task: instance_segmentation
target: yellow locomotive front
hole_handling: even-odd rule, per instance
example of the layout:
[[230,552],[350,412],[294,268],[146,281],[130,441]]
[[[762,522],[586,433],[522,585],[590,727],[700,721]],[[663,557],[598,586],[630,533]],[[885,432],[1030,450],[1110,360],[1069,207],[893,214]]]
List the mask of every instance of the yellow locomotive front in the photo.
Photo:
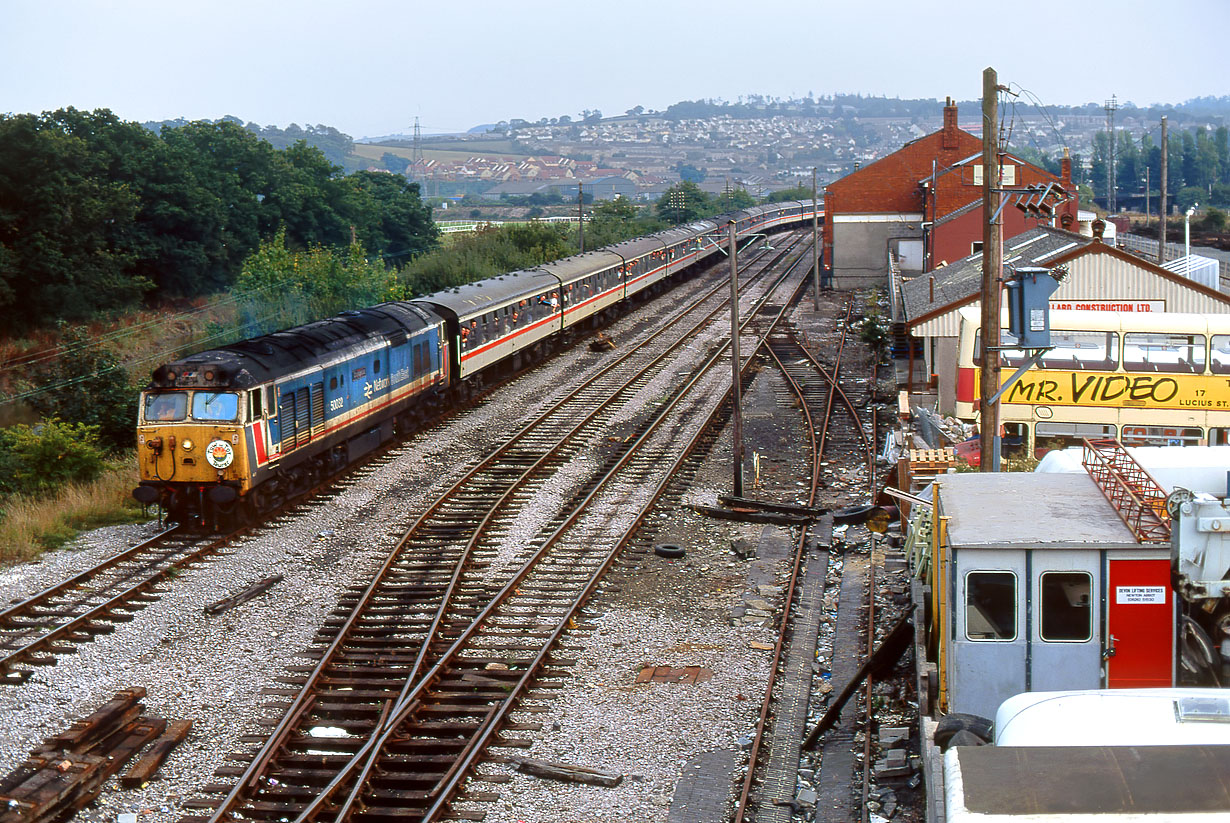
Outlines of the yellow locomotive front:
[[134,492],[135,498],[147,504],[160,503],[171,518],[185,524],[218,526],[203,522],[207,514],[229,513],[250,487],[251,473],[245,440],[243,392],[214,388],[179,389],[149,389],[141,395],[138,440],[140,485]]

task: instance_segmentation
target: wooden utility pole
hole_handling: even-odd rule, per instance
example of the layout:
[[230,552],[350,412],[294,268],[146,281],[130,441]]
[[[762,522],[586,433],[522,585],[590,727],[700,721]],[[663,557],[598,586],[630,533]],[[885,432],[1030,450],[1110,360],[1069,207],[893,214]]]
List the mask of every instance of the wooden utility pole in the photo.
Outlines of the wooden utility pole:
[[730,346],[732,366],[733,480],[733,494],[737,497],[743,497],[743,444],[741,402],[741,392],[738,295],[737,286],[737,246],[735,221],[730,221],[729,226],[729,253],[731,296],[731,342]]
[[813,249],[814,311],[819,312],[820,308],[820,273],[819,250],[818,217],[817,178],[817,169],[813,166],[812,204],[813,208]]
[[1166,263],[1167,226],[1168,208],[1167,194],[1168,182],[1168,125],[1166,116],[1162,116],[1161,120],[1160,183],[1160,204],[1159,209],[1160,215],[1158,265]]
[[1000,386],[999,352],[1000,338],[1000,291],[1002,276],[1002,229],[997,212],[999,204],[1000,172],[998,139],[997,72],[988,66],[983,75],[983,233],[981,311],[980,430],[980,471],[986,472],[998,470],[996,442],[999,420],[998,405],[990,402]]
[[584,242],[584,214],[583,191],[583,184],[578,181],[578,210],[579,232],[579,250],[581,254],[585,251]]

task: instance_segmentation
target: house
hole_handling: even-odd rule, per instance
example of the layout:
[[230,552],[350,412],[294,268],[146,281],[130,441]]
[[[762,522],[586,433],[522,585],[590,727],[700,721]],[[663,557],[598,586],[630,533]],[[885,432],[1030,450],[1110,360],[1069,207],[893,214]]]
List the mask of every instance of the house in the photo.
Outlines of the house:
[[[891,254],[905,272],[927,271],[944,260],[957,260],[982,245],[982,140],[958,126],[957,107],[949,98],[944,106],[942,130],[920,138],[826,186],[825,194],[824,256],[836,288],[884,286]],[[1070,169],[1059,178],[1008,153],[1003,159],[1002,187],[1013,188],[1054,184],[1071,193]],[[1021,232],[1038,220],[1007,203],[1003,209],[1004,237]],[[1050,222],[1072,224],[1076,216],[1075,199],[1056,206],[1052,196]]]

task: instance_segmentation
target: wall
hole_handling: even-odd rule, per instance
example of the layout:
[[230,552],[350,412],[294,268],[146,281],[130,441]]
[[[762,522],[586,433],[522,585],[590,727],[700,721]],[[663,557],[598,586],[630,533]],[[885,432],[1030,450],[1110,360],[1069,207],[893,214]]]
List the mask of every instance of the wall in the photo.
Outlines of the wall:
[[898,214],[886,215],[862,215],[839,215],[832,217],[833,250],[831,262],[834,289],[864,288],[888,288],[887,260],[890,238],[922,238],[921,215]]

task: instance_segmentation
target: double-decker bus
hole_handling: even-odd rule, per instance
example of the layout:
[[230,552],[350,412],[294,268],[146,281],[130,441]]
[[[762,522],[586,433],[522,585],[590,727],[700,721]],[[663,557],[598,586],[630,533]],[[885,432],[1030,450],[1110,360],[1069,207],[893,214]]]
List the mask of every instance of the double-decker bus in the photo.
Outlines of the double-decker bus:
[[[1055,310],[1050,313],[1052,348],[1001,397],[1000,421],[1004,428],[1005,442],[1025,444],[1028,453],[1078,444],[1081,438],[1116,437],[1126,445],[1230,445],[1230,314],[1124,313]],[[955,416],[967,421],[979,420],[980,316],[977,307],[960,310]],[[1005,382],[1028,357],[1023,350],[1007,348],[1000,351],[1001,377]],[[1015,339],[1003,328],[1000,344],[1011,347]]]

